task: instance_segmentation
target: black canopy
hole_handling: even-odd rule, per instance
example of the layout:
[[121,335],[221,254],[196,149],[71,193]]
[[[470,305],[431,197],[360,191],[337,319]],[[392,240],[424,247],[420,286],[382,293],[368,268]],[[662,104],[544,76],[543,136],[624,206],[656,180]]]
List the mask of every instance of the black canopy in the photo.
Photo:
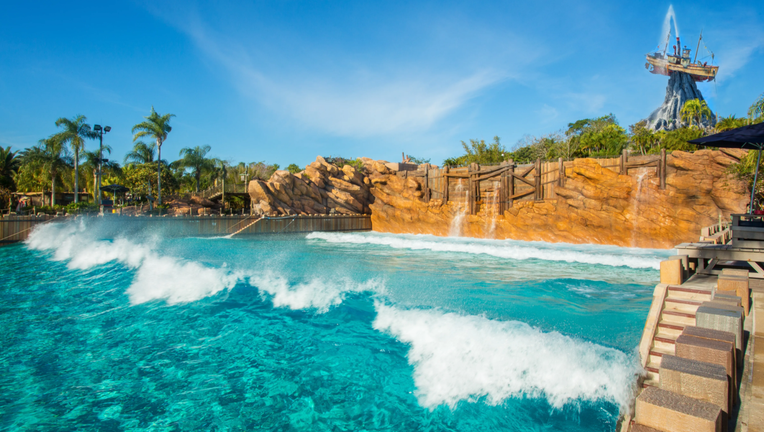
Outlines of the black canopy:
[[753,214],[754,208],[754,197],[758,174],[758,170],[761,158],[762,149],[764,148],[764,122],[756,124],[737,128],[704,137],[688,141],[690,143],[698,145],[716,147],[730,148],[751,149],[758,150],[758,154],[753,186],[752,186],[749,212]]
[[121,185],[114,184],[103,186],[102,185],[101,190],[112,193],[124,193],[129,191],[130,190],[126,187]]
[[700,138],[688,141],[693,144],[716,147],[732,148],[751,149],[761,150],[764,145],[764,122],[756,124],[737,128]]

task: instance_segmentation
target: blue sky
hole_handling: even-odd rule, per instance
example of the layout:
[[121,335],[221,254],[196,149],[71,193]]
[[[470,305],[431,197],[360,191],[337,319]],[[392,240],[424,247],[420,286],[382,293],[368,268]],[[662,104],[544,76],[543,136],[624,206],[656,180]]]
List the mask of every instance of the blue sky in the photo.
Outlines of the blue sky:
[[[115,149],[112,158],[120,161],[132,145],[131,129],[154,106],[159,113],[174,113],[173,130],[162,149],[166,159],[176,159],[181,148],[210,144],[213,156],[237,161],[306,165],[318,155],[400,160],[401,151],[439,163],[445,158],[461,154],[460,141],[477,138],[489,140],[497,134],[509,149],[526,134],[538,136],[561,129],[574,120],[614,113],[624,127],[645,117],[663,102],[667,78],[646,72],[644,54],[654,49],[663,38],[661,28],[670,3],[663,2],[353,1],[273,1],[253,2],[5,2],[0,21],[0,145],[23,149],[56,131],[55,119],[84,113],[90,123],[108,124],[113,128],[104,141]],[[710,105],[718,114],[744,116],[748,107],[764,90],[764,2],[748,1],[673,2],[683,43],[694,49],[700,29],[720,68],[717,82],[699,85]]]

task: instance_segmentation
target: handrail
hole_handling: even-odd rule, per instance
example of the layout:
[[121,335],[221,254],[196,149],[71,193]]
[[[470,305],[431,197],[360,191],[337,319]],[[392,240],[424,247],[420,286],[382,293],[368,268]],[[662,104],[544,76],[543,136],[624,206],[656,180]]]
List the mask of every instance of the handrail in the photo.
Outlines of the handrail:
[[[197,196],[202,198],[207,199],[212,196],[219,194],[223,191],[223,187],[221,183],[219,185],[208,188],[202,191],[196,192],[191,192],[191,196]],[[225,188],[225,193],[247,193],[247,184],[236,184],[226,183]]]
[[227,229],[227,232],[233,232],[235,228],[239,225],[256,216],[257,215],[251,214],[245,218],[241,220],[232,226]]

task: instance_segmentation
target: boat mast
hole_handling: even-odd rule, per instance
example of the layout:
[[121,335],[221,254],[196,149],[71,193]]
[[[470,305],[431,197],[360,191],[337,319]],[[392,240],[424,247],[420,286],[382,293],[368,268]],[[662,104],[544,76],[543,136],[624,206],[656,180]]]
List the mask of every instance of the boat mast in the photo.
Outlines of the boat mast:
[[696,63],[698,53],[699,49],[700,42],[702,38],[702,30],[701,30],[697,46],[696,50],[695,59],[694,57],[693,63]]

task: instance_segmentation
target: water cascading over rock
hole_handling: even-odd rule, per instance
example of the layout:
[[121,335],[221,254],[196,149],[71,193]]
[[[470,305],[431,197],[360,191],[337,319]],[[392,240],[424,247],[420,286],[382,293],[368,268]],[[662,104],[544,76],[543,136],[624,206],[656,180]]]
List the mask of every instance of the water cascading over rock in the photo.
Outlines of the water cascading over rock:
[[[704,100],[703,96],[698,88],[694,79],[689,74],[678,72],[673,72],[669,79],[663,104],[657,109],[651,113],[647,119],[647,127],[655,131],[662,130],[670,131],[686,125],[682,120],[681,110],[686,101],[694,99]],[[715,117],[712,115],[710,119],[703,118],[702,122],[703,126],[714,126],[716,122]]]

